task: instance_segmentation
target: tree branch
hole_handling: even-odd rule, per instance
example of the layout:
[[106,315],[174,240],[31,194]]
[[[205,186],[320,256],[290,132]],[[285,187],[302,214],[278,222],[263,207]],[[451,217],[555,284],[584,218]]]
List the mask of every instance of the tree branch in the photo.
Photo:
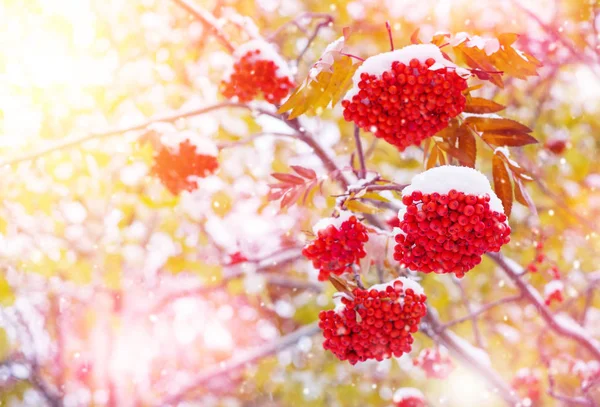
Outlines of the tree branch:
[[360,165],[359,178],[364,179],[367,171],[366,167],[364,154],[360,137],[360,128],[355,125],[354,128],[354,138],[356,146],[356,150]]
[[205,10],[192,4],[186,0],[172,0],[178,5],[184,9],[202,23],[205,28],[210,31],[221,43],[225,47],[229,53],[233,53],[235,48],[226,36],[219,26],[217,21],[213,15]]
[[517,301],[523,298],[521,294],[513,296],[506,297],[496,301],[487,304],[481,307],[479,310],[470,312],[469,314],[465,316],[443,324],[443,328],[448,328],[461,323],[471,320],[474,316],[478,316],[498,306]]
[[522,294],[525,300],[529,301],[536,309],[551,330],[560,335],[573,340],[581,345],[589,351],[595,359],[600,360],[600,344],[588,335],[583,328],[577,322],[567,323],[556,318],[545,304],[543,299],[537,290],[523,280],[520,273],[523,271],[515,268],[516,264],[510,264],[500,253],[488,253],[487,255],[503,269],[505,273],[517,287]]
[[303,327],[293,332],[259,348],[228,360],[218,365],[200,372],[193,381],[180,389],[176,392],[168,396],[156,405],[163,406],[171,406],[176,404],[183,400],[186,394],[196,389],[201,387],[212,380],[225,376],[239,369],[255,363],[261,359],[281,351],[297,344],[301,338],[313,336],[319,332],[319,328],[317,322]]

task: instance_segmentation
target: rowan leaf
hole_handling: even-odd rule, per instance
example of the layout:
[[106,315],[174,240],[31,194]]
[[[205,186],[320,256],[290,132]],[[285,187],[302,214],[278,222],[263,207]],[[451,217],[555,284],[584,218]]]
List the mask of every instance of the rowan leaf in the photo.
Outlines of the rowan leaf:
[[500,117],[486,116],[467,116],[464,122],[472,126],[476,130],[480,132],[512,132],[529,133],[533,131],[526,126],[514,120]]
[[524,192],[524,187],[521,182],[517,179],[514,179],[514,196],[517,202],[521,203],[523,205],[528,206],[528,203],[524,196],[526,192],[525,190]]
[[426,170],[433,168],[436,164],[438,159],[438,153],[439,149],[438,149],[437,145],[434,145],[429,154],[429,156],[426,163]]
[[301,186],[297,186],[299,187],[292,188],[286,193],[280,203],[280,208],[283,209],[289,207],[298,201],[303,194],[305,190],[306,189]]
[[349,295],[353,298],[352,292],[351,291],[346,281],[345,281],[339,277],[333,274],[329,274],[329,280],[337,291],[345,293]]
[[465,126],[460,126],[458,133],[458,149],[465,153],[466,157],[465,161],[461,161],[461,164],[473,168],[475,168],[476,157],[477,153],[477,147],[475,138],[472,132]]
[[419,34],[420,30],[418,27],[412,34],[410,38],[411,44],[421,44],[421,42],[419,38]]
[[360,65],[351,58],[343,55],[338,51],[332,55],[333,61],[327,70],[316,71],[311,69],[309,75],[280,108],[277,113],[289,112],[289,118],[292,119],[297,117],[302,114],[315,115],[321,114],[323,110],[331,104],[332,107],[336,105],[346,92],[351,84],[353,75]]
[[315,179],[318,177],[317,176],[314,170],[307,168],[299,166],[292,165],[291,168],[299,175],[305,178],[310,179]]
[[368,214],[377,214],[382,212],[382,209],[364,203],[356,200],[347,201],[346,206],[347,209],[353,212],[356,212]]
[[505,109],[505,106],[502,105],[495,102],[494,101],[479,97],[471,97],[467,102],[464,112],[469,113],[483,114],[488,113],[494,113]]
[[465,152],[451,145],[447,142],[440,142],[442,143],[438,143],[438,147],[444,151],[449,155],[457,159],[460,163],[466,162],[470,162],[470,156]]
[[493,172],[494,190],[496,194],[501,201],[503,205],[506,216],[509,217],[512,209],[513,196],[513,192],[509,173],[502,158],[498,154],[494,154],[492,162],[493,166]]
[[305,181],[301,178],[297,176],[292,174],[280,173],[272,173],[271,176],[284,183],[291,184],[303,184]]
[[481,136],[483,140],[492,145],[499,146],[508,146],[513,147],[529,145],[538,143],[538,140],[532,136],[526,133],[518,132],[511,133],[499,132],[483,132]]

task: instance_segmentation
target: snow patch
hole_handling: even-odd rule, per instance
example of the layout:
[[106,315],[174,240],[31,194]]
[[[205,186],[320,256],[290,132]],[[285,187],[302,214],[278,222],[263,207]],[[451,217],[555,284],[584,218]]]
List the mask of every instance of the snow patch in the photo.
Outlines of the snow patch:
[[361,80],[361,74],[366,73],[380,77],[385,72],[391,69],[393,62],[397,61],[408,65],[412,59],[416,59],[423,63],[430,58],[435,59],[435,64],[428,69],[435,70],[445,67],[456,69],[457,74],[462,77],[466,77],[470,76],[469,71],[463,68],[458,67],[452,62],[444,58],[439,48],[433,44],[413,44],[397,50],[376,55],[366,59],[353,75],[353,86],[346,94],[344,100],[351,100],[359,91],[358,85]]
[[560,280],[552,280],[552,281],[546,284],[544,288],[544,296],[547,297],[551,296],[553,293],[558,292],[562,292],[564,289],[564,285],[562,281]]
[[[271,43],[258,39],[254,39],[243,44],[236,48],[233,54],[234,61],[238,61],[244,57],[249,52],[258,50],[261,52],[257,55],[252,55],[250,61],[273,61],[277,68],[276,75],[279,77],[287,77],[292,80],[293,76],[291,70],[286,62]],[[224,76],[224,80],[228,81],[234,69],[232,68],[227,70]]]
[[413,398],[425,401],[425,397],[421,391],[415,388],[405,387],[407,388],[401,388],[396,391],[393,396],[393,403],[399,403],[407,399]]
[[346,309],[346,305],[342,303],[342,298],[346,298],[352,301],[352,297],[345,293],[341,292],[338,292],[333,295],[333,301],[335,306],[334,308],[334,312],[338,313],[338,314],[342,312]]
[[325,49],[322,55],[317,62],[313,65],[309,71],[309,78],[315,80],[320,73],[324,70],[331,73],[333,63],[334,65],[334,56],[336,53],[340,53],[345,45],[345,38],[342,36],[328,45]]
[[386,291],[387,287],[392,287],[393,289],[395,281],[400,281],[402,284],[403,290],[412,289],[416,295],[423,295],[424,293],[423,287],[416,281],[405,277],[400,277],[385,283],[381,284],[377,284],[370,287],[369,290]]
[[174,132],[163,134],[160,138],[160,143],[174,152],[178,151],[180,143],[188,141],[195,146],[198,154],[216,157],[218,154],[218,148],[212,140],[206,137],[201,136],[197,132],[190,130],[186,130],[184,131]]
[[491,361],[489,356],[487,352],[480,348],[474,346],[470,343],[452,332],[448,330],[448,335],[452,337],[455,342],[458,343],[461,348],[480,364],[486,366],[491,366]]
[[446,165],[430,169],[413,177],[411,184],[402,191],[402,196],[407,196],[411,194],[415,191],[421,191],[422,193],[429,194],[436,192],[440,194],[446,194],[453,189],[466,194],[481,195],[488,194],[490,197],[490,207],[493,211],[504,213],[503,205],[492,189],[488,179],[480,172],[474,169],[467,167]]
[[332,217],[324,218],[320,220],[314,225],[312,229],[314,234],[317,235],[320,230],[326,229],[329,225],[333,225],[336,229],[340,229],[343,222],[347,221],[354,214],[349,211],[341,211],[337,218]]

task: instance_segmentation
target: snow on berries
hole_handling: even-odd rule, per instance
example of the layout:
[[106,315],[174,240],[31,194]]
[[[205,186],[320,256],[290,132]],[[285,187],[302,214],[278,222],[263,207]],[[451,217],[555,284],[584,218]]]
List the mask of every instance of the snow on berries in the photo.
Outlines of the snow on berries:
[[271,103],[279,103],[289,92],[294,86],[293,78],[287,64],[270,43],[260,40],[252,40],[242,45],[236,49],[233,55],[235,62],[231,71],[226,74],[222,84],[222,94],[228,98],[237,97],[240,102],[248,102],[258,97],[261,91],[265,100]]
[[395,407],[426,407],[427,403],[426,402],[425,397],[421,391],[415,388],[406,387],[398,389],[394,394],[392,399]]
[[353,87],[346,95],[342,102],[344,118],[356,124],[363,130],[373,132],[377,138],[382,138],[402,151],[411,145],[416,145],[448,126],[450,120],[460,114],[465,109],[466,99],[462,92],[468,88],[465,78],[469,73],[465,69],[459,68],[443,56],[439,48],[432,44],[409,45],[396,51],[384,53],[368,58],[355,73],[353,77]]
[[174,194],[178,194],[184,190],[191,191],[197,188],[197,180],[213,173],[218,169],[218,162],[217,157],[218,151],[217,147],[211,140],[199,137],[196,133],[189,131],[168,134],[161,137],[161,146],[155,157],[153,171],[169,191]]
[[553,280],[545,285],[544,290],[544,296],[545,304],[549,306],[554,302],[561,303],[564,299],[563,295],[564,285],[561,280]]
[[486,177],[478,171],[468,167],[448,166],[440,166],[426,171],[414,177],[410,185],[404,189],[402,201],[405,206],[399,212],[400,225],[395,237],[394,259],[410,269],[427,273],[453,273],[459,278],[481,262],[481,256],[487,252],[498,252],[502,246],[510,241],[510,228],[501,202],[492,190]]
[[375,285],[368,289],[355,288],[351,295],[343,294],[335,299],[337,305],[334,310],[321,311],[319,315],[319,326],[322,330],[324,338],[323,347],[341,360],[347,360],[353,365],[360,361],[372,359],[379,361],[393,356],[398,357],[411,351],[413,340],[412,334],[417,332],[421,318],[426,315],[425,297],[421,285],[407,278],[401,277],[386,284]]
[[353,265],[357,265],[366,255],[364,245],[369,239],[367,229],[357,218],[347,211],[342,211],[338,218],[324,218],[314,225],[313,230],[316,238],[303,249],[302,253],[307,259],[311,260],[314,267],[319,270],[319,280],[324,281],[328,279],[330,274],[340,275],[346,272],[351,272]]
[[420,367],[424,371],[427,378],[445,379],[453,371],[455,367],[445,348],[428,348],[422,350],[417,358],[413,362],[414,365]]

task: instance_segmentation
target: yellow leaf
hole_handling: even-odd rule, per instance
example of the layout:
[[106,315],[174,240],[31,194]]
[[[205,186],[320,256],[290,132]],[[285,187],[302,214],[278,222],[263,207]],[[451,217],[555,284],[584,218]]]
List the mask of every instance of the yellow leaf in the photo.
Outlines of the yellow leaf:
[[321,113],[325,108],[331,104],[332,108],[341,98],[350,86],[352,77],[354,73],[358,68],[360,64],[355,64],[351,57],[339,56],[335,59],[331,68],[333,72],[322,71],[314,78],[308,77],[294,92],[280,108],[278,112],[282,113],[290,111],[289,118],[292,119],[297,117],[302,114],[317,115]]
[[11,287],[3,276],[0,276],[0,305],[5,306],[9,306],[14,302],[15,298],[14,294]]
[[368,214],[375,214],[380,213],[383,211],[382,210],[376,207],[369,205],[363,203],[356,200],[351,200],[346,203],[346,205],[347,209],[353,212],[358,212]]

